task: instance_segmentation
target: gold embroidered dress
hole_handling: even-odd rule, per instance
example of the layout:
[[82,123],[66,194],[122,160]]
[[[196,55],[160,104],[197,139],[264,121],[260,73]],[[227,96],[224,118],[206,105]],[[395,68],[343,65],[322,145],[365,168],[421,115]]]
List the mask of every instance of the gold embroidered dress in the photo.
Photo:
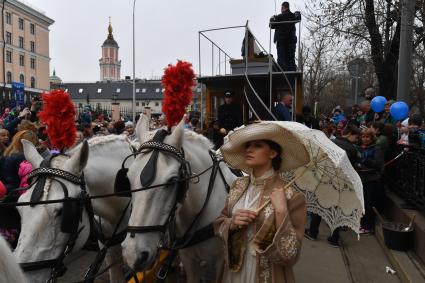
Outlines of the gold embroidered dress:
[[261,178],[245,177],[238,178],[233,184],[224,208],[220,216],[214,223],[215,232],[223,241],[225,252],[225,264],[220,282],[246,283],[265,282],[294,282],[292,267],[297,260],[300,252],[306,216],[306,207],[304,195],[289,188],[285,193],[288,205],[288,213],[276,229],[274,209],[270,202],[260,213],[256,220],[245,228],[230,232],[231,215],[238,209],[249,209],[254,210],[268,200],[275,187],[284,187],[285,183],[273,170],[265,173]]

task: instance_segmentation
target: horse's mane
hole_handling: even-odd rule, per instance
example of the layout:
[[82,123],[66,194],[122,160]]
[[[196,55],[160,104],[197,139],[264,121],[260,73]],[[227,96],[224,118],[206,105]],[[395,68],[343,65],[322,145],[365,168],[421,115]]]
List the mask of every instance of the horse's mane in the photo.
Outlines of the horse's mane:
[[211,149],[213,148],[213,144],[212,143],[209,139],[202,135],[190,130],[185,130],[184,133],[184,137],[183,144],[187,142],[191,144],[193,143],[198,144],[200,144],[203,149]]
[[[118,140],[121,141],[126,141],[130,146],[130,142],[126,135],[107,135],[105,136],[96,136],[91,138],[87,140],[90,150],[90,151],[94,150],[99,146],[114,142]],[[72,154],[79,150],[82,145],[81,142],[80,144],[71,149],[67,151],[67,154],[73,155]]]

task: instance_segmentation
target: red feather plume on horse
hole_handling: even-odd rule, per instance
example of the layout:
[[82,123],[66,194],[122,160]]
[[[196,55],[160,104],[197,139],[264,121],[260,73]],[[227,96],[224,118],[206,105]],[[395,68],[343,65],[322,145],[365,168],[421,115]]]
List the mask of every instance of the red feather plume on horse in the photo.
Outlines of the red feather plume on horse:
[[46,126],[46,131],[52,146],[62,151],[73,146],[77,137],[77,131],[75,123],[75,110],[69,94],[62,89],[58,89],[42,94],[43,104],[43,109],[39,114],[40,119]]
[[165,68],[162,80],[162,84],[164,88],[164,96],[162,110],[166,117],[167,125],[170,130],[173,125],[176,125],[183,117],[186,111],[187,106],[191,103],[192,97],[192,88],[196,85],[195,80],[195,75],[191,64],[187,62],[179,60],[175,66],[169,64],[167,68]]

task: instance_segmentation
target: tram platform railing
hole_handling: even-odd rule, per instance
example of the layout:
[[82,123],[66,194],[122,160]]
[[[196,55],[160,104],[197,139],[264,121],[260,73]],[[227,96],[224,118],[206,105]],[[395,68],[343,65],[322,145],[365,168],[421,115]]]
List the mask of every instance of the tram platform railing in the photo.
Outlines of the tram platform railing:
[[425,150],[417,147],[413,147],[399,146],[400,151],[404,150],[404,154],[397,160],[387,174],[388,178],[389,189],[393,191],[409,205],[418,210],[425,212]]

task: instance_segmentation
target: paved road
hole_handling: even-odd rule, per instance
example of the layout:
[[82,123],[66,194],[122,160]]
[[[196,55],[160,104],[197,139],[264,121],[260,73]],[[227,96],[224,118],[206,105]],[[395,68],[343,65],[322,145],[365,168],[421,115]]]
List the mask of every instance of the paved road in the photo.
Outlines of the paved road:
[[[311,282],[318,283],[366,283],[374,282],[399,283],[400,281],[396,275],[391,275],[385,272],[385,268],[390,265],[375,237],[373,236],[364,236],[358,241],[356,235],[350,231],[342,232],[341,235],[342,248],[333,248],[327,243],[326,238],[329,233],[328,228],[323,224],[320,229],[321,233],[317,241],[304,240],[302,253],[299,260],[294,269],[296,277],[297,283]],[[94,257],[96,253],[87,251],[83,251],[71,258],[68,273],[58,281],[69,283],[81,280],[86,268]],[[95,282],[109,282],[107,272]],[[172,282],[184,281],[174,279]]]

